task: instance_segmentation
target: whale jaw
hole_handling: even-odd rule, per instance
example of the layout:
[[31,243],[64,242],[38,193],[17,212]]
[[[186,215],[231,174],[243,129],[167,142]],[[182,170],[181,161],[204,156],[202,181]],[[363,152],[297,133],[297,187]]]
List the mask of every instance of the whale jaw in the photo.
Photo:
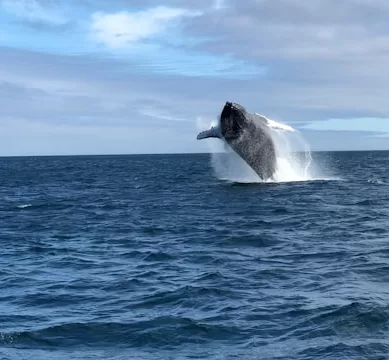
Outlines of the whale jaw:
[[233,140],[239,138],[241,134],[247,126],[247,113],[244,107],[236,103],[230,102],[226,102],[220,116],[220,124],[221,132],[223,136],[226,140],[228,142]]

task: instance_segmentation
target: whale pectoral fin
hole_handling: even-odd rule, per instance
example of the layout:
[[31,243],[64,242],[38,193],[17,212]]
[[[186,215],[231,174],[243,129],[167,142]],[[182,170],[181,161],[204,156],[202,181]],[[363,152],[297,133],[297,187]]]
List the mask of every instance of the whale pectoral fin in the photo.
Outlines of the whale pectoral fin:
[[221,139],[221,133],[219,128],[217,127],[211,127],[211,129],[204,131],[198,134],[197,139],[198,140],[204,139],[207,138],[217,138]]

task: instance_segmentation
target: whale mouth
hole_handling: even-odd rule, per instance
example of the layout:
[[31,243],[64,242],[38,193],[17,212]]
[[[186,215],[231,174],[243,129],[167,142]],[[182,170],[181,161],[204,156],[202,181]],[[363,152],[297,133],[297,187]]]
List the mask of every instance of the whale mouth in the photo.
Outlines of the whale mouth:
[[245,123],[247,118],[247,114],[245,108],[240,105],[236,103],[230,102],[226,102],[224,107],[220,116],[220,122],[223,136],[227,139],[231,139],[238,138],[241,132],[245,126]]
[[231,117],[235,118],[240,117],[244,117],[245,109],[240,105],[236,103],[230,102],[226,102],[226,103],[221,114],[221,119],[225,119]]

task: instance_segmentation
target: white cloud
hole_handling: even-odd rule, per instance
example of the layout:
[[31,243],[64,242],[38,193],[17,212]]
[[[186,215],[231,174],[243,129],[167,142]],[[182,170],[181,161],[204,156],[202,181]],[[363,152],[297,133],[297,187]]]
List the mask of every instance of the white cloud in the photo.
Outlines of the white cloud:
[[68,19],[57,11],[47,6],[43,6],[39,1],[35,0],[0,0],[0,6],[3,10],[12,15],[23,19],[32,22],[42,22],[51,25],[58,26],[66,24],[68,21]]
[[188,16],[197,16],[199,13],[182,9],[161,6],[142,11],[132,13],[124,11],[110,14],[99,12],[94,13],[92,17],[92,33],[95,39],[99,42],[110,48],[120,48],[133,45],[144,40],[160,33],[165,30],[179,19]]

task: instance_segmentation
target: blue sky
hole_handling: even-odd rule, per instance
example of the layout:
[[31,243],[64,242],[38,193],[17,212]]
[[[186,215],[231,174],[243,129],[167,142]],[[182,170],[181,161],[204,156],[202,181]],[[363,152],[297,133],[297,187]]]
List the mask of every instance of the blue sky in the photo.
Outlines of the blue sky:
[[239,102],[249,110],[289,124],[300,130],[314,150],[389,149],[389,104],[387,100],[389,76],[386,70],[389,58],[389,6],[386,1],[330,0],[245,0],[190,1],[186,0],[78,0],[0,0],[0,155],[17,155],[200,152],[209,150],[205,143],[195,141],[199,125],[215,120],[226,100]]

